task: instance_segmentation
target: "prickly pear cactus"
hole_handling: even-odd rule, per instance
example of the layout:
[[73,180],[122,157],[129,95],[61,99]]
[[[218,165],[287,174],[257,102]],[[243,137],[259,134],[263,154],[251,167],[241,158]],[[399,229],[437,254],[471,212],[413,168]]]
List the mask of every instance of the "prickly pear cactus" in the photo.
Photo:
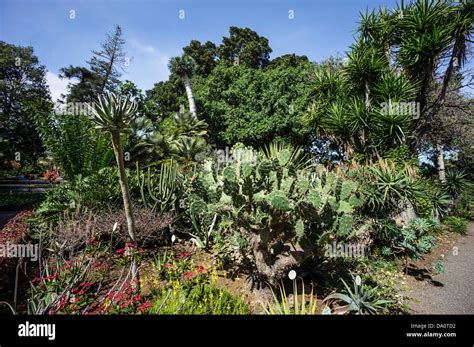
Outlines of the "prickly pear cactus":
[[[286,269],[297,264],[316,251],[325,242],[327,237],[343,239],[351,234],[356,222],[355,213],[363,202],[357,191],[357,183],[339,176],[332,172],[326,171],[317,173],[306,170],[298,170],[291,166],[291,153],[284,150],[273,160],[260,156],[256,162],[233,162],[222,168],[216,169],[216,165],[211,162],[206,162],[202,170],[196,170],[197,174],[189,180],[187,196],[190,213],[198,207],[203,208],[203,202],[211,211],[219,211],[219,219],[228,221],[234,231],[244,234],[250,242],[256,269],[266,282],[276,283],[281,277]],[[239,150],[250,153],[252,149],[243,147]]]

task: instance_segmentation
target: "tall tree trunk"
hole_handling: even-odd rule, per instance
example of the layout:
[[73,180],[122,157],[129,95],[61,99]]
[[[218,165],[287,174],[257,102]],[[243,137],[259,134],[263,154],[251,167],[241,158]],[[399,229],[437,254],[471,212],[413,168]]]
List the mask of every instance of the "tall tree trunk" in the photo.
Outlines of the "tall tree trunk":
[[[131,242],[135,244],[137,243],[135,228],[135,221],[132,209],[130,193],[128,183],[126,176],[122,147],[121,146],[120,132],[116,131],[112,131],[112,142],[117,164],[119,171],[119,181],[121,189],[124,208],[125,213],[127,222],[127,228]],[[133,251],[130,251],[131,257],[132,276],[133,280],[138,280],[138,271],[134,253]]]
[[183,75],[183,80],[187,96],[188,100],[190,113],[195,117],[197,117],[196,105],[195,104],[194,98],[190,81],[189,77],[186,74],[184,77]]
[[436,144],[436,154],[437,166],[439,178],[439,179],[443,184],[446,180],[445,175],[445,171],[444,156],[442,144],[441,144],[439,140]]

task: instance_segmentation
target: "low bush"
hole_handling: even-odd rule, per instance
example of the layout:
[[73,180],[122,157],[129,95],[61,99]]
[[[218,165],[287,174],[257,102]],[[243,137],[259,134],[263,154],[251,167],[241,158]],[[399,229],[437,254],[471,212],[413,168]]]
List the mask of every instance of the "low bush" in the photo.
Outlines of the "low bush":
[[155,295],[153,307],[150,312],[158,314],[245,314],[249,313],[248,305],[239,298],[230,293],[226,290],[217,286],[217,273],[215,269],[207,269],[193,260],[192,255],[186,252],[181,252],[176,255],[172,253],[163,255],[155,259],[154,266],[154,279],[145,278],[144,281],[153,287],[152,292]]
[[447,217],[443,219],[443,224],[445,225],[452,231],[463,235],[464,234],[466,233],[468,224],[469,222],[468,220],[463,218],[451,216],[452,217]]
[[210,284],[198,284],[187,289],[180,287],[176,289],[172,289],[164,290],[161,295],[157,296],[154,300],[153,306],[150,312],[158,314],[208,314],[223,315],[230,314],[234,315],[239,314],[250,314],[249,306],[238,297],[233,295],[226,290],[217,286]]
[[435,236],[441,229],[440,223],[433,219],[415,218],[406,226],[397,225],[393,220],[387,219],[379,220],[377,224],[375,239],[375,247],[379,249],[381,255],[388,257],[399,255],[409,258],[420,258],[422,254],[428,253],[437,245]]
[[[63,213],[60,219],[55,226],[50,228],[43,239],[54,248],[54,244],[64,245],[61,251],[67,251],[71,256],[84,249],[87,244],[93,241],[102,241],[107,244],[114,245],[128,243],[128,235],[126,231],[126,218],[123,211],[115,209],[108,209],[101,212],[91,211],[80,211]],[[163,245],[169,243],[171,235],[168,228],[173,223],[175,219],[171,214],[167,213],[161,214],[144,207],[136,206],[134,212],[137,240],[138,246]]]

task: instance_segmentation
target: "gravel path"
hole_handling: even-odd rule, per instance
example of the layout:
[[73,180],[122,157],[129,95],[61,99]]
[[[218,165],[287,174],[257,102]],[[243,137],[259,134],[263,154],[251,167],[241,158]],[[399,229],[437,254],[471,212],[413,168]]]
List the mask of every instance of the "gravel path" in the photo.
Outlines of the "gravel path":
[[474,314],[474,222],[470,222],[467,233],[464,237],[461,237],[456,245],[457,249],[457,256],[454,248],[447,257],[445,262],[446,268],[446,273],[433,276],[433,282],[426,281],[421,283],[419,287],[413,289],[410,296],[415,300],[411,305],[416,314]]

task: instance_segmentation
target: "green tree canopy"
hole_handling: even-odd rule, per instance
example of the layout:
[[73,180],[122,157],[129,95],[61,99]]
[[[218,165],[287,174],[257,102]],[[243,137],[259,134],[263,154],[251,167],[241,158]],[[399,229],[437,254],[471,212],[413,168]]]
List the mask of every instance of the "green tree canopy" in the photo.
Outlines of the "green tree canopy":
[[[50,97],[45,78],[45,68],[34,54],[33,48],[17,46],[0,41],[0,132],[2,139],[0,143],[0,148],[5,158],[13,159],[13,153],[20,152],[22,160],[33,162],[37,156],[43,153],[44,149],[39,138],[38,132],[28,118],[28,103],[38,100],[45,100],[46,104],[50,104]],[[9,142],[3,142],[4,138]]]
[[232,25],[229,30],[229,37],[224,37],[221,44],[218,49],[219,53],[219,59],[229,65],[235,64],[245,66],[243,67],[257,68],[266,66],[270,59],[270,54],[272,50],[269,45],[268,39],[259,35],[254,31],[248,28],[239,28]]
[[294,143],[303,143],[305,139],[300,132],[302,128],[298,120],[308,105],[312,91],[313,67],[310,63],[302,63],[295,67],[279,67],[272,69],[255,69],[242,66],[227,66],[221,62],[211,73],[207,78],[196,77],[194,84],[196,99],[201,116],[209,125],[211,140],[220,146],[231,145],[240,142],[251,145],[259,146],[276,138],[281,138]]

